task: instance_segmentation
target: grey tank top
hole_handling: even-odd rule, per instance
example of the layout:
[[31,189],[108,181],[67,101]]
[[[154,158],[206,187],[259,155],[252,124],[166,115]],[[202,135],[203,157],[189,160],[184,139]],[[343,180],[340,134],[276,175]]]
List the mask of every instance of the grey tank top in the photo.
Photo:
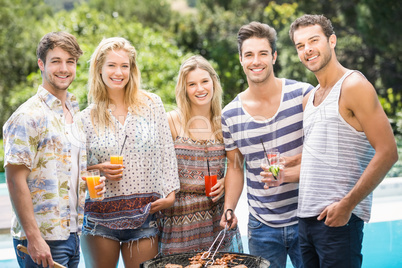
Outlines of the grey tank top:
[[[334,86],[321,104],[317,106],[313,106],[314,95],[319,86],[314,89],[310,95],[304,111],[303,120],[304,140],[301,167],[299,190],[298,216],[302,218],[317,216],[329,205],[342,199],[355,185],[373,157],[375,152],[368,140],[364,132],[357,131],[344,120],[339,112],[339,99],[343,82],[354,70],[349,70]],[[372,199],[372,193],[355,207],[353,213],[367,223],[370,218]]]

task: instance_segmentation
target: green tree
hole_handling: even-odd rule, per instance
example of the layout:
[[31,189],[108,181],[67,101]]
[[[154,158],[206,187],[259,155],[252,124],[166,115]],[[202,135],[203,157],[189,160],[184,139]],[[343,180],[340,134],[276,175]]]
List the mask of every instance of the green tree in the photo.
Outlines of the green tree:
[[[21,90],[21,84],[25,83],[28,74],[37,69],[36,56],[36,43],[39,37],[36,27],[29,27],[38,23],[43,15],[51,14],[51,10],[44,4],[26,0],[0,0],[0,58],[0,95],[2,96],[0,100],[0,125],[3,126],[6,121],[18,104],[11,101],[10,98],[13,94]],[[2,131],[0,135],[2,138]]]
[[400,45],[402,42],[402,26],[402,1],[378,0],[349,0],[327,1],[320,0],[300,1],[292,0],[291,2],[297,3],[301,13],[322,14],[331,19],[338,39],[337,46],[337,56],[342,64],[351,69],[356,69],[362,72],[375,87],[385,111],[390,118],[395,131],[400,133],[397,126],[398,120],[397,114],[402,110],[402,48]]
[[225,94],[224,98],[225,104],[246,87],[245,79],[241,69],[237,68],[238,60],[235,54],[235,39],[238,28],[243,24],[254,20],[266,23],[274,27],[278,33],[278,62],[275,66],[276,76],[285,77],[317,84],[315,77],[298,60],[297,55],[288,35],[289,26],[294,19],[306,13],[315,14],[323,14],[331,19],[338,38],[337,47],[337,56],[342,64],[351,69],[360,70],[376,88],[385,111],[392,120],[395,131],[398,131],[397,125],[399,117],[395,117],[402,108],[402,46],[402,27],[395,27],[402,24],[402,2],[385,0],[341,0],[335,1],[313,0],[306,1],[286,0],[269,1],[268,7],[266,1],[258,0],[229,0],[225,1],[197,0],[197,13],[176,19],[172,24],[172,31],[178,43],[183,49],[201,54],[217,62]]
[[[136,47],[138,54],[138,62],[142,75],[142,88],[157,94],[167,103],[174,103],[175,99],[174,93],[175,79],[180,66],[181,62],[185,56],[178,48],[169,42],[159,33],[136,22],[129,22],[121,17],[114,17],[108,14],[91,9],[87,4],[83,4],[70,11],[61,11],[51,16],[44,16],[40,25],[37,30],[41,36],[51,31],[66,31],[71,33],[76,36],[81,47],[84,52],[83,56],[79,59],[76,78],[70,87],[69,91],[76,95],[80,103],[81,109],[87,106],[87,96],[88,63],[91,55],[95,48],[102,39],[115,36],[123,37],[129,40]],[[27,98],[35,93],[38,86],[41,82],[41,78],[40,71],[37,69],[29,75],[21,94],[14,94],[10,101],[19,104]]]
[[[279,5],[272,1],[268,6],[261,1],[228,1],[220,5],[219,2],[203,0],[197,4],[197,14],[190,14],[177,18],[172,24],[172,31],[178,44],[183,50],[192,52],[203,55],[208,59],[216,62],[216,70],[221,79],[221,81],[224,91],[224,104],[228,103],[239,93],[247,87],[247,81],[239,61],[237,45],[237,32],[241,26],[252,21],[259,21],[270,24],[277,30],[279,39],[279,60],[275,67],[276,75],[280,77],[287,77],[307,81],[316,81],[313,75],[308,75],[306,70],[298,61],[293,45],[289,45],[290,41],[287,32],[292,19],[296,19],[296,4],[291,5],[287,4]],[[285,39],[287,46],[283,45]],[[282,55],[289,56],[282,58]],[[286,65],[286,69],[281,67]],[[286,76],[290,74],[295,76]]]
[[173,13],[170,6],[169,1],[165,0],[145,0],[147,1],[139,0],[121,1],[109,0],[87,0],[90,7],[98,10],[102,10],[106,14],[114,16],[119,16],[124,18],[128,21],[135,21],[140,22],[144,25],[156,29],[160,30],[164,28],[168,27],[170,20],[172,19]]
[[385,99],[387,103],[385,108],[388,114],[393,116],[402,111],[402,104],[401,100],[402,90],[402,26],[402,19],[401,15],[402,9],[402,5],[401,1],[370,0],[362,0],[357,7],[357,12],[356,21],[357,29],[361,32],[363,41],[370,49],[371,54],[367,57],[373,58],[374,68],[368,68],[368,70],[372,69],[373,71],[370,75],[376,79],[375,85],[381,97]]

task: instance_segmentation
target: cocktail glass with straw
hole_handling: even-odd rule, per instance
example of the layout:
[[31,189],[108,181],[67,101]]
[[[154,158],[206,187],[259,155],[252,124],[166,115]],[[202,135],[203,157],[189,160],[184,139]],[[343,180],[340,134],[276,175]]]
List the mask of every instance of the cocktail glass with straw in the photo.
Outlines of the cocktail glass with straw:
[[[271,150],[269,155],[266,150],[263,142],[261,138],[260,140],[263,147],[265,158],[264,158],[266,161],[268,165],[265,164],[263,160],[263,163],[262,163],[264,166],[268,166],[268,169],[272,174],[275,180],[277,180],[277,177],[279,173],[279,153],[276,149],[276,152]],[[271,160],[271,159],[276,162],[272,164]],[[274,155],[275,152],[275,157]]]

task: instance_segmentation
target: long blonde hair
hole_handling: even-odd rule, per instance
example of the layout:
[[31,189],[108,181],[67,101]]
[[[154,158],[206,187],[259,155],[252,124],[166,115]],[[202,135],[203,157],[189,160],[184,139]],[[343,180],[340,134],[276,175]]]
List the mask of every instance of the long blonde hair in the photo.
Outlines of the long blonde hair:
[[133,112],[139,112],[141,106],[146,106],[141,97],[143,95],[150,97],[140,89],[140,70],[139,70],[136,62],[137,54],[136,50],[130,42],[124,38],[119,37],[105,38],[100,42],[91,57],[90,62],[88,85],[89,90],[88,95],[88,102],[95,105],[91,112],[92,123],[97,122],[101,130],[105,127],[114,128],[114,124],[110,124],[111,120],[111,116],[107,109],[111,108],[111,103],[106,86],[101,76],[101,71],[107,55],[109,51],[123,50],[127,52],[129,58],[130,68],[129,80],[125,88],[124,97],[125,104],[133,110]]
[[180,119],[184,132],[191,137],[191,133],[189,131],[189,127],[188,122],[192,119],[191,108],[191,102],[187,94],[186,87],[187,83],[186,82],[188,74],[192,71],[198,68],[208,72],[213,82],[213,96],[211,102],[210,118],[209,119],[211,125],[211,129],[217,140],[222,140],[223,138],[221,127],[222,93],[222,88],[219,79],[219,77],[211,65],[204,57],[197,55],[198,56],[193,56],[183,62],[180,69],[176,86],[176,101],[181,115]]

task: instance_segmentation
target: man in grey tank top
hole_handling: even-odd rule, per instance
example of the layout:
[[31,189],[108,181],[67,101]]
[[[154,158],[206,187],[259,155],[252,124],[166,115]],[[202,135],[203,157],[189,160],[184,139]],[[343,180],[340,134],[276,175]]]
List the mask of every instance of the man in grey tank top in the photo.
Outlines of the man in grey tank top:
[[304,140],[300,176],[298,213],[299,221],[299,237],[304,267],[362,267],[362,255],[361,255],[364,222],[368,222],[370,218],[372,193],[398,158],[395,140],[388,119],[379,102],[374,87],[360,72],[347,69],[340,64],[336,57],[335,48],[337,39],[330,21],[322,15],[304,15],[292,23],[289,34],[295,46],[300,60],[317,78],[319,85],[306,96],[303,101],[304,112],[303,119]]

